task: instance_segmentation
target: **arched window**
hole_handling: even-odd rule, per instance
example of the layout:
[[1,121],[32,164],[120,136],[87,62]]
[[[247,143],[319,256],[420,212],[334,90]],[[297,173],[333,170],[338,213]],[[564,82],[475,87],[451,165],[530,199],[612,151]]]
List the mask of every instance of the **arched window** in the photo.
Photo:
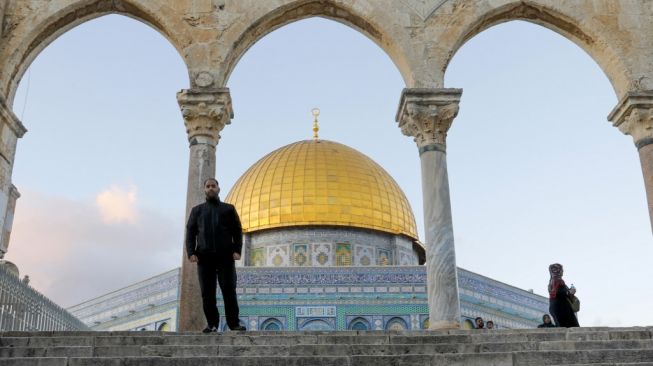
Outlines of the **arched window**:
[[320,331],[325,330],[334,330],[333,326],[326,322],[326,321],[318,319],[313,320],[309,321],[302,326],[301,330],[316,330]]
[[283,326],[281,322],[278,319],[274,318],[269,318],[263,322],[260,328],[261,330],[270,331],[276,331],[283,330]]
[[474,323],[469,319],[465,319],[462,325],[463,330],[464,329],[475,329]]
[[365,319],[361,317],[359,317],[352,320],[349,325],[349,329],[352,330],[364,330],[362,331],[369,330],[371,329],[369,322]]
[[157,329],[159,331],[170,331],[170,327],[168,322],[164,322],[160,324]]
[[386,325],[386,330],[404,330],[408,329],[408,326],[404,319],[397,317],[393,317],[395,318],[390,319]]

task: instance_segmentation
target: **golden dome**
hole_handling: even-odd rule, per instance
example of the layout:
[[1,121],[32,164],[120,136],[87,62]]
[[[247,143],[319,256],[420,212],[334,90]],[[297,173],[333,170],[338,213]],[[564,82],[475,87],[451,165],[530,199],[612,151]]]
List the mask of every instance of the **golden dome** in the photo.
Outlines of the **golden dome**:
[[241,219],[244,233],[265,229],[298,226],[342,226],[372,229],[395,234],[403,234],[417,241],[416,224],[410,205],[402,191],[390,175],[370,158],[352,148],[335,142],[323,140],[307,140],[293,143],[273,151],[258,161],[243,174],[226,197],[225,201],[235,205]]

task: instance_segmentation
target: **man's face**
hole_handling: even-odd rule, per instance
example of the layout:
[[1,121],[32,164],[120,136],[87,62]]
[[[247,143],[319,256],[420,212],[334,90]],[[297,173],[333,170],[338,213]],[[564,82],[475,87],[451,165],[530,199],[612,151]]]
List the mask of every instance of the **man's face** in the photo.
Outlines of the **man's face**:
[[220,190],[219,184],[215,181],[213,180],[209,180],[207,181],[206,181],[204,189],[205,191],[206,198],[215,198],[219,194]]
[[477,327],[479,327],[480,328],[484,326],[484,321],[481,319],[476,319],[476,323]]

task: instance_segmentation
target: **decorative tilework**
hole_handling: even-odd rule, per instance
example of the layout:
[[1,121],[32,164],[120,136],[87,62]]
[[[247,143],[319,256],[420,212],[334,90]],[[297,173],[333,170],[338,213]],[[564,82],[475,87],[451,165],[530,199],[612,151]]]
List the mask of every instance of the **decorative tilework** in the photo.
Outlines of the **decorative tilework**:
[[352,330],[372,330],[372,316],[366,316],[354,315],[352,316],[346,316],[347,329]]
[[329,243],[320,243],[318,244],[313,244],[313,251],[311,252],[312,262],[314,267],[325,267],[333,265],[333,259],[334,255],[333,250],[333,245]]
[[336,266],[352,266],[352,255],[351,244],[345,243],[336,243]]
[[272,267],[287,267],[289,263],[289,245],[280,245],[278,246],[274,246],[268,247],[268,254],[266,260],[266,265]]
[[430,325],[430,322],[428,314],[420,314],[420,318],[421,328],[424,329],[429,329]]
[[374,247],[365,245],[355,245],[354,265],[363,266],[367,266],[372,265],[376,262],[376,258],[375,254]]
[[377,248],[377,265],[383,266],[387,266],[392,265],[392,255],[391,251],[383,249]]
[[399,256],[399,265],[403,266],[416,265],[418,261],[417,257],[414,253],[406,251],[407,250],[401,249],[403,250],[398,250]]
[[[368,321],[372,329],[384,329],[392,317],[401,317],[410,328],[415,329],[416,319],[420,328],[428,327],[428,311],[426,295],[424,291],[426,283],[426,268],[422,266],[360,266],[356,267],[283,267],[279,268],[259,267],[238,268],[238,296],[243,324],[254,330],[253,320],[260,329],[265,319],[272,318],[284,319],[284,329],[295,330],[298,325],[294,309],[299,306],[336,307],[335,323],[326,323],[339,331],[347,329],[354,318],[361,317]],[[460,290],[462,321],[479,316],[493,320],[499,328],[516,328],[533,327],[540,322],[541,316],[548,308],[548,299],[464,270],[459,269],[458,275]],[[150,299],[160,299],[175,308],[178,297],[178,269],[139,283],[100,298],[110,298],[113,304],[147,304]],[[146,308],[126,317],[104,322],[99,326],[119,330],[119,324],[132,324],[135,317],[144,316],[154,316],[153,311],[159,311],[158,307],[150,309]],[[118,314],[122,306],[93,312],[88,303],[97,304],[99,300],[95,299],[76,307],[87,310],[87,315],[82,321],[105,314]],[[218,304],[223,304],[220,294]]]
[[251,329],[266,330],[274,330],[274,325],[279,326],[279,330],[287,330],[287,320],[285,316],[278,316],[272,317],[258,316],[258,323],[261,327],[253,328]]
[[336,330],[336,318],[297,318],[297,329],[305,331],[308,330]]
[[265,254],[264,252],[265,248],[260,247],[262,248],[256,248],[251,251],[251,256],[250,258],[252,266],[258,267],[262,267],[265,266]]
[[[313,266],[335,266],[335,259],[336,243],[345,243],[351,245],[350,250],[352,254],[351,263],[357,266],[378,265],[377,249],[385,250],[386,255],[383,262],[389,265],[397,265],[400,258],[399,251],[407,253],[403,265],[417,265],[417,254],[414,250],[412,239],[403,236],[369,229],[337,227],[317,226],[274,229],[251,233],[247,233],[251,248],[269,248],[284,245],[289,245],[290,251],[289,265],[296,265],[293,259],[295,248],[299,252],[298,244],[309,244],[307,251],[311,253],[308,262]],[[334,247],[328,250],[319,244],[327,244]],[[270,259],[266,258],[265,263],[269,263]]]
[[295,266],[311,266],[311,259],[310,252],[308,244],[293,244],[293,259],[292,264]]
[[387,330],[405,330],[410,329],[409,327],[410,317],[407,315],[395,315],[393,316],[384,316],[384,324],[386,325],[383,327]]

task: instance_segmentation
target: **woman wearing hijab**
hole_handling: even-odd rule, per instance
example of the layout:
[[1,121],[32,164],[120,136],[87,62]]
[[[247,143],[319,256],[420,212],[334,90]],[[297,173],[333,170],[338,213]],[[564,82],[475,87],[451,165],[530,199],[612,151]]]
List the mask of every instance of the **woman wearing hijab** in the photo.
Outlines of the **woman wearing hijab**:
[[548,314],[544,314],[542,318],[542,324],[540,324],[539,323],[538,328],[550,328],[555,327],[555,324],[553,324],[551,319],[549,315]]
[[563,272],[563,265],[556,263],[549,266],[550,280],[548,287],[549,295],[549,311],[558,327],[579,327],[579,324],[575,314],[571,307],[570,298],[574,296],[575,292],[575,289],[570,290],[566,285],[562,278]]

